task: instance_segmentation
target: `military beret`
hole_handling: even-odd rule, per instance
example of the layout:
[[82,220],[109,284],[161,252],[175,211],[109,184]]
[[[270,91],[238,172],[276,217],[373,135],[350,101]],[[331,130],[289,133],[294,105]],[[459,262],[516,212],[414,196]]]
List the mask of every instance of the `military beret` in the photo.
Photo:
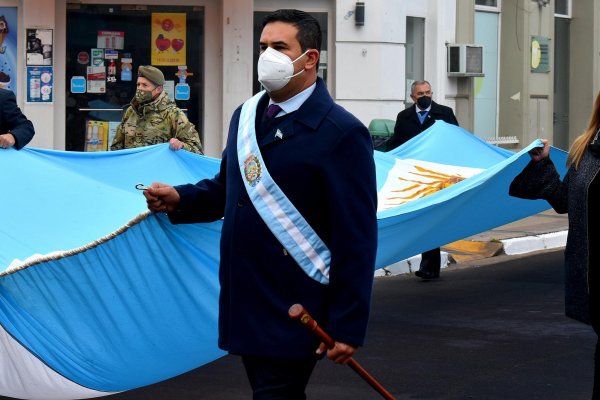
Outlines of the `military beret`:
[[163,73],[157,68],[149,65],[144,66],[139,66],[138,71],[138,77],[143,77],[147,79],[157,86],[161,86],[164,85],[165,81]]

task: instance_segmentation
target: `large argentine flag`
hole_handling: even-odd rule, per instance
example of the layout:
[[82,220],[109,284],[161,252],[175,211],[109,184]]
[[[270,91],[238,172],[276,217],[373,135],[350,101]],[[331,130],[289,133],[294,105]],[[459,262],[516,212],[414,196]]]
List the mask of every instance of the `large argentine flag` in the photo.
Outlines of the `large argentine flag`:
[[[0,211],[0,395],[26,399],[74,399],[98,397],[159,382],[215,360],[224,354],[217,348],[218,246],[221,222],[172,226],[164,215],[147,214],[143,196],[134,185],[161,181],[176,185],[214,176],[220,161],[183,151],[172,152],[166,144],[108,153],[62,152],[30,148],[0,151]],[[507,196],[509,183],[530,159],[526,151],[541,144],[537,140],[517,154],[485,143],[457,126],[439,123],[391,153],[375,153],[379,195],[379,243],[377,269],[427,250],[548,209],[547,202],[521,200]],[[564,174],[565,152],[552,148],[552,158]]]

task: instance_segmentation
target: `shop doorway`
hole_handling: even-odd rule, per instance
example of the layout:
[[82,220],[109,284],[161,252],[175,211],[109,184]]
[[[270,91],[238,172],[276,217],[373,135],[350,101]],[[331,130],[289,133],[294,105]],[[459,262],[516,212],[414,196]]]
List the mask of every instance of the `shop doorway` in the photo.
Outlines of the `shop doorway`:
[[484,53],[483,58],[485,77],[473,77],[475,99],[474,104],[474,126],[473,133],[480,138],[487,140],[491,143],[496,143],[499,138],[497,126],[498,126],[498,83],[499,65],[498,61],[499,51],[499,40],[500,14],[496,12],[475,11],[475,43],[483,45]]
[[65,149],[73,151],[100,151],[109,149],[111,134],[118,124],[136,89],[137,69],[139,65],[154,65],[164,73],[166,81],[165,89],[196,127],[203,141],[203,74],[202,61],[204,57],[204,9],[199,6],[117,5],[81,4],[67,4],[66,77],[66,128]]
[[554,47],[555,54],[554,59],[554,95],[553,99],[554,103],[553,118],[553,146],[568,151],[570,147],[569,128],[569,95],[570,91],[569,82],[569,77],[570,73],[569,64],[571,60],[569,56],[570,28],[570,18],[554,17],[555,24]]

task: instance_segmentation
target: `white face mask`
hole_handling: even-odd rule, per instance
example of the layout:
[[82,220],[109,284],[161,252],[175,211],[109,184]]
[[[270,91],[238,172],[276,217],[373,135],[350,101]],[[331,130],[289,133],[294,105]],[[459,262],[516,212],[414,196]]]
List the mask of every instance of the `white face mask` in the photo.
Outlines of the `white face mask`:
[[258,73],[258,79],[267,91],[271,92],[276,91],[284,87],[291,79],[304,71],[303,69],[294,75],[294,63],[308,52],[308,50],[293,61],[286,55],[270,47],[269,47],[260,55],[257,67]]

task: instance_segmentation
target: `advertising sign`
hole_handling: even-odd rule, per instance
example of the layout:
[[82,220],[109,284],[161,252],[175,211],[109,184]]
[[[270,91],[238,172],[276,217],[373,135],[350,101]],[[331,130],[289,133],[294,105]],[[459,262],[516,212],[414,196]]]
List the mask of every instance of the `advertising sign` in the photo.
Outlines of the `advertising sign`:
[[0,88],[3,88],[17,92],[16,84],[17,78],[17,33],[19,32],[17,24],[17,7],[0,7]]
[[186,13],[152,13],[151,40],[151,64],[157,66],[177,66],[186,64]]
[[26,52],[26,65],[53,65],[53,33],[52,29],[46,29],[33,28],[29,29],[26,29],[26,43],[27,47]]
[[37,67],[27,67],[27,103],[51,103],[53,100],[53,67],[43,66]]

